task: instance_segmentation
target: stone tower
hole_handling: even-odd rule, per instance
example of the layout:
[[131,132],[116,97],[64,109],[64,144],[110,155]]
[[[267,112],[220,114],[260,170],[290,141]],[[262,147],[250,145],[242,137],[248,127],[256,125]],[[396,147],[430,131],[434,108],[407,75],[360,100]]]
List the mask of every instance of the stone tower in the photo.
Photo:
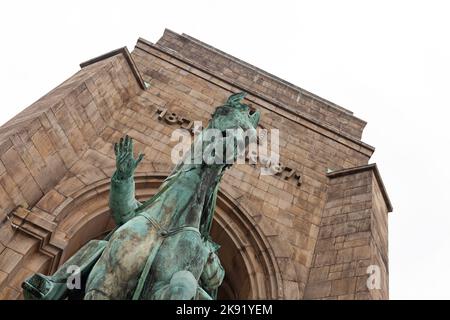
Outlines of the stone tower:
[[226,275],[218,298],[244,299],[388,299],[388,214],[392,207],[376,165],[367,163],[375,149],[360,140],[366,123],[345,109],[186,35],[166,30],[156,45],[140,38],[132,52],[122,48],[82,63],[80,71],[9,121],[0,128],[0,299],[18,299],[22,298],[21,283],[32,272],[51,273],[88,240],[102,237],[115,226],[108,210],[109,180],[115,168],[113,143],[126,133],[135,139],[135,149],[146,155],[136,174],[137,199],[145,200],[151,197],[173,166],[170,155],[174,143],[170,138],[175,128],[191,128],[193,121],[207,122],[215,106],[221,105],[232,92],[244,91],[248,93],[245,102],[261,112],[261,127],[280,130],[280,172],[276,175],[261,175],[258,168],[249,164],[236,165],[226,173],[221,184],[212,234],[215,241],[221,244],[220,256]]

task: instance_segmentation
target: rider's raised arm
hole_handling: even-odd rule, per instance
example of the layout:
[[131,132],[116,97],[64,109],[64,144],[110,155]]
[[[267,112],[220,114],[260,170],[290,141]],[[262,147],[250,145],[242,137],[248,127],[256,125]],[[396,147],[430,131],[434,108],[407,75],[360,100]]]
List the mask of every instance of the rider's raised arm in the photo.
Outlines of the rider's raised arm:
[[133,156],[133,143],[130,137],[126,136],[125,139],[121,138],[119,143],[115,143],[116,166],[116,170],[111,179],[111,187],[109,200],[109,204],[113,218],[118,225],[124,224],[126,222],[134,216],[134,211],[140,204],[135,198],[135,190],[134,173],[135,169],[144,156],[141,153],[136,160]]

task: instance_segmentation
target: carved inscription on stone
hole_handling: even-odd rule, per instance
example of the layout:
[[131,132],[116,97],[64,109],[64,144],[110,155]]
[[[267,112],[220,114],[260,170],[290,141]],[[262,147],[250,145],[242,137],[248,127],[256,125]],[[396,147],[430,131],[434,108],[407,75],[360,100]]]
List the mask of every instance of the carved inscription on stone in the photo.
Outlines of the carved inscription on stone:
[[[273,172],[273,175],[277,176],[285,180],[295,180],[297,186],[301,186],[302,182],[302,176],[296,169],[289,167],[280,162],[275,162],[269,157],[262,156],[253,151],[254,152],[246,152],[246,159],[249,165],[255,166],[258,162],[258,158],[261,165]],[[201,130],[194,125],[195,122],[167,109],[168,108],[159,107],[156,113],[159,121],[162,121],[169,125],[177,125],[181,128],[188,130],[193,135]],[[265,140],[266,130],[258,131],[257,142],[259,144],[261,140]],[[262,125],[258,125],[258,129],[265,129]]]

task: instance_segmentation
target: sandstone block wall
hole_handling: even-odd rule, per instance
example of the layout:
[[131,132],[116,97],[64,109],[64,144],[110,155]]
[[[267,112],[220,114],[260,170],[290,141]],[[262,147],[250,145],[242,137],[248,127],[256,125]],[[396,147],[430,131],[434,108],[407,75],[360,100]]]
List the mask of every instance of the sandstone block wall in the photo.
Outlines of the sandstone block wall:
[[[305,298],[316,299],[388,299],[388,253],[387,230],[387,212],[392,209],[386,194],[382,192],[383,188],[378,171],[374,165],[370,165],[335,172],[328,175],[330,180],[327,195],[327,199],[320,224],[320,228],[305,294]],[[368,279],[376,269],[380,277],[378,284],[369,285],[372,290],[367,286]]]

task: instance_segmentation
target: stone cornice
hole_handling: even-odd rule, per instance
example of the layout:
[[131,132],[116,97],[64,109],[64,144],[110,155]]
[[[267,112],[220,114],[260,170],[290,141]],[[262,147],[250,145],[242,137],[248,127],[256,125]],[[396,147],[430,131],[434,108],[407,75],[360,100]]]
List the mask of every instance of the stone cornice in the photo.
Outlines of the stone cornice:
[[339,170],[331,172],[326,175],[331,179],[338,177],[341,177],[346,175],[350,175],[366,171],[371,171],[373,172],[384,199],[388,212],[392,212],[393,208],[385,187],[378,169],[377,164],[370,164],[362,166]]
[[80,64],[80,67],[83,68],[90,65],[104,60],[117,55],[122,54],[127,62],[129,66],[141,89],[146,90],[147,87],[132,57],[127,48],[128,47],[124,47],[117,49],[91,59]]
[[[175,59],[188,66],[196,69],[210,77],[213,77],[225,83],[248,93],[260,100],[277,107],[295,116],[303,119],[312,125],[319,127],[338,137],[338,138],[331,137],[332,139],[349,147],[370,157],[375,150],[375,148],[345,133],[339,131],[326,124],[323,124],[302,112],[288,107],[280,102],[272,98],[255,91],[245,86],[222,75],[212,71],[193,61],[186,58],[174,51],[157,44],[154,44],[149,41],[139,37],[136,48],[148,54],[154,54],[144,47],[155,50],[173,59]],[[165,60],[169,63],[176,65],[181,68],[183,67],[172,62],[173,61]],[[162,59],[161,55],[154,55],[159,58]],[[251,96],[247,96],[247,99],[252,100]],[[205,78],[206,81],[211,81],[211,79]],[[353,144],[357,145],[357,147],[350,146]],[[201,77],[197,72],[196,75]]]
[[50,270],[55,271],[57,267],[58,261],[64,248],[53,242],[53,234],[57,227],[55,222],[46,220],[34,212],[20,206],[11,213],[11,223],[12,227],[25,233],[39,241],[39,251],[45,255],[51,257],[51,263]]
[[[233,72],[239,69],[239,72],[230,77],[246,84],[247,82],[254,83],[259,81],[264,87],[268,86],[277,91],[268,93],[265,89],[259,91],[272,97],[276,96],[279,101],[295,109],[309,109],[307,105],[303,105],[299,101],[309,100],[314,102],[315,105],[323,110],[327,109],[329,115],[320,120],[328,121],[327,118],[330,117],[346,118],[344,122],[339,121],[340,124],[333,123],[332,126],[358,139],[361,139],[362,131],[366,124],[365,121],[353,115],[353,112],[293,84],[224,52],[186,34],[178,34],[166,28],[163,35],[156,44],[157,44],[173,50],[184,57],[199,63],[212,71],[215,71],[223,75],[229,76],[229,71]],[[358,131],[347,131],[347,121],[355,125],[354,129]],[[316,114],[318,110],[314,108],[313,112]],[[280,97],[277,96],[281,93]]]
[[[366,125],[365,121],[354,116],[352,111],[342,107],[332,102],[317,95],[295,85],[268,72],[257,67],[249,63],[235,57],[222,51],[199,40],[182,32],[181,37],[187,38],[191,41],[204,47],[234,62],[244,66],[266,76],[272,80],[277,82],[297,91],[304,96],[308,96],[325,104],[350,115],[357,120]],[[165,32],[174,34],[179,35],[172,31],[166,28]]]

